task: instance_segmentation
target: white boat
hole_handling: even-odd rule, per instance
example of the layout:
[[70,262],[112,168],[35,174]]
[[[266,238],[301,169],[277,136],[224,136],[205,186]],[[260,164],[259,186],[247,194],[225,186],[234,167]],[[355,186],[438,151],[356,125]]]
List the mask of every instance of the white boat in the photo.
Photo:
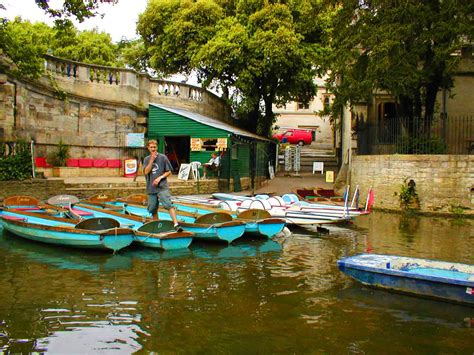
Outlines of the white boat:
[[[211,199],[197,196],[176,196],[174,200],[183,202],[194,203],[217,207],[221,209],[238,213],[248,210],[255,209],[266,210],[273,217],[284,219],[287,224],[294,225],[323,224],[337,223],[346,222],[349,218],[344,216],[339,213],[318,213],[310,211],[302,211],[296,208],[292,209],[285,206],[281,206],[280,203],[272,205],[272,199],[265,200],[260,198],[227,194],[219,194],[222,196],[226,195],[226,200]],[[231,201],[231,197],[237,198]]]

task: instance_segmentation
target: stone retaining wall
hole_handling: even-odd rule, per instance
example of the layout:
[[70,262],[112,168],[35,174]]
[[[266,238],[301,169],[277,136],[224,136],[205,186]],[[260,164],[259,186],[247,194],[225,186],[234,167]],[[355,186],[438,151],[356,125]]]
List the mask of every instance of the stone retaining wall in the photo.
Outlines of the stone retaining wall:
[[[71,184],[65,184],[63,179],[33,179],[22,181],[0,181],[0,204],[6,196],[23,195],[32,196],[44,201],[52,196],[62,194],[67,194],[76,196],[82,199],[98,194],[106,194],[113,197],[123,197],[132,194],[145,192],[145,187],[144,183],[112,183],[105,185],[103,183]],[[171,193],[175,195],[202,194],[210,194],[219,191],[218,180],[210,179],[198,183],[193,181],[173,181],[169,182]],[[250,187],[250,178],[241,178],[241,188],[247,191]],[[231,178],[230,186],[232,192],[233,181]]]
[[350,186],[360,185],[363,199],[371,185],[374,189],[375,195],[374,208],[394,210],[400,210],[399,195],[405,180],[414,180],[416,184],[416,190],[419,196],[421,212],[451,213],[455,207],[462,207],[465,213],[470,214],[474,213],[474,155],[375,155],[371,156],[354,156],[350,173]]

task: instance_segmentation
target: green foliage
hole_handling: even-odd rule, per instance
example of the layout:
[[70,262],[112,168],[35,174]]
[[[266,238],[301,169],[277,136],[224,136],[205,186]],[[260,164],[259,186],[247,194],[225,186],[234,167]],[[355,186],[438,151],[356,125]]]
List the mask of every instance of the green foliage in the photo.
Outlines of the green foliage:
[[458,217],[462,217],[464,214],[464,210],[467,209],[463,206],[457,205],[451,205],[449,210],[450,210],[451,214],[452,212],[454,216]]
[[0,49],[14,62],[13,74],[34,79],[39,78],[44,72],[44,62],[43,55],[49,52],[56,56],[66,59],[78,61],[91,64],[111,66],[124,66],[124,61],[117,57],[118,47],[112,41],[110,35],[104,32],[99,32],[95,29],[90,31],[79,31],[69,22],[53,28],[43,23],[33,23],[16,18],[14,21],[2,23],[4,31],[0,33]]
[[143,72],[148,70],[149,57],[147,53],[142,39],[136,40],[122,40],[117,43],[116,53],[117,61],[117,66],[122,67],[128,67],[133,69],[139,72]]
[[83,31],[78,33],[75,43],[67,47],[59,47],[54,49],[54,55],[67,59],[71,59],[85,63],[109,66],[114,66],[116,63],[116,47],[112,42],[110,35],[104,32],[98,32],[97,29]]
[[397,143],[396,149],[396,153],[401,154],[445,154],[447,151],[447,147],[445,142],[438,137],[429,137],[422,135],[413,137],[407,136],[402,137]]
[[357,0],[337,1],[328,1],[326,10],[335,15],[327,33],[327,42],[332,47],[325,59],[325,67],[330,73],[329,81],[336,96],[335,109],[348,102],[353,103],[368,101],[375,90],[385,90],[397,98],[399,115],[409,117],[431,116],[434,112],[436,95],[441,87],[447,88],[451,86],[453,70],[459,57],[451,55],[461,48],[472,37],[474,26],[472,15],[474,8],[473,2],[466,0],[445,0],[396,2],[387,0],[362,2]]
[[401,206],[406,210],[412,209],[412,206],[418,204],[418,195],[416,191],[415,184],[413,180],[410,180],[408,183],[406,178],[400,188],[399,198]]
[[323,29],[328,23],[327,18],[320,18],[319,2],[297,0],[287,3],[275,3],[259,1],[230,2],[215,0],[182,1],[174,0],[155,0],[149,2],[146,10],[139,18],[138,31],[143,38],[146,51],[150,58],[151,67],[164,75],[180,72],[185,73],[196,72],[204,87],[214,85],[222,89],[225,95],[232,94],[229,98],[233,104],[238,116],[249,130],[268,136],[275,119],[272,106],[294,100],[307,102],[314,96],[316,89],[313,79],[317,72],[317,61],[325,51],[321,45]]
[[62,140],[60,140],[56,149],[56,152],[52,153],[48,158],[52,162],[53,166],[66,166],[66,161],[70,156],[69,150],[69,146],[64,144]]
[[0,44],[2,50],[16,65],[13,69],[13,74],[21,75],[32,78],[37,78],[44,72],[44,61],[42,56],[46,53],[49,47],[48,43],[52,41],[52,31],[45,23],[37,23],[33,24],[29,21],[22,21],[19,17],[13,21],[4,23],[2,36],[2,40]]
[[10,154],[5,156],[6,152],[2,149],[0,149],[0,181],[19,180],[24,180],[32,177],[32,161],[29,143],[20,142],[15,144],[15,154]]

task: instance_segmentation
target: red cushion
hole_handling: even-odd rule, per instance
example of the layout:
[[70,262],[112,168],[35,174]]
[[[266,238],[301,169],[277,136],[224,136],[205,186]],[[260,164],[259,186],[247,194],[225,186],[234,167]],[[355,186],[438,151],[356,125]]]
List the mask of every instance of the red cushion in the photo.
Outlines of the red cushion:
[[71,211],[76,214],[80,216],[93,216],[93,213],[88,211],[79,210],[74,208],[72,208]]
[[71,158],[67,159],[66,160],[66,166],[69,167],[78,167],[79,165],[79,159]]
[[46,158],[44,157],[36,157],[35,160],[35,166],[38,167],[48,168],[52,166],[51,165],[47,163]]
[[78,159],[79,165],[79,167],[84,168],[92,167],[93,165],[93,159],[85,158],[80,158]]
[[99,168],[107,167],[107,160],[105,159],[94,159],[93,162],[93,166]]
[[112,168],[120,168],[121,166],[121,160],[119,159],[108,159],[107,162],[107,167]]

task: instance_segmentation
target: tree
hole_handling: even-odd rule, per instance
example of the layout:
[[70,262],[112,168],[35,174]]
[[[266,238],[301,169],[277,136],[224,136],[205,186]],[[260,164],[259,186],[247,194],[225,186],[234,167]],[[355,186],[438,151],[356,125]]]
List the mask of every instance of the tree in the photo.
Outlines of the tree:
[[11,60],[15,65],[12,73],[33,78],[38,78],[42,73],[44,65],[44,61],[43,56],[47,51],[49,47],[48,43],[52,42],[53,34],[50,27],[43,23],[37,23],[33,24],[29,21],[22,21],[19,17],[13,21],[3,23],[2,40],[0,44],[0,48]]
[[345,0],[343,1],[326,1],[326,10],[334,12],[332,28],[327,37],[331,50],[328,54],[325,68],[330,72],[330,82],[336,95],[335,110],[347,103],[353,103],[363,100],[369,100],[373,93],[379,90],[385,90],[396,98],[398,115],[408,117],[425,117],[428,125],[435,110],[436,95],[441,88],[449,89],[452,84],[452,75],[459,57],[452,55],[472,39],[473,29],[472,19],[474,6],[471,0],[434,0],[430,1],[414,0],[399,2],[384,0],[373,1]]
[[68,46],[58,46],[53,49],[53,54],[59,57],[73,60],[85,63],[108,66],[118,66],[118,63],[116,53],[117,48],[115,44],[113,44],[111,37],[108,33],[98,31],[97,29],[76,32],[77,34],[73,39]]
[[151,0],[143,14],[139,18],[138,31],[143,38],[146,50],[150,58],[151,67],[164,75],[196,71],[204,86],[217,85],[222,89],[224,96],[230,98],[245,127],[262,135],[269,135],[275,117],[272,108],[273,104],[296,100],[306,102],[310,100],[315,93],[316,88],[313,80],[317,70],[317,60],[322,51],[318,2],[309,0],[297,0],[287,3],[272,3],[265,1],[243,0],[238,2],[218,0],[199,0],[195,2],[184,0]]
[[117,57],[117,46],[113,44],[109,34],[95,30],[79,32],[73,25],[50,27],[43,23],[33,23],[17,18],[13,21],[5,22],[1,36],[0,48],[11,60],[15,64],[12,72],[17,75],[34,79],[40,77],[44,71],[44,54],[50,52],[59,57],[91,64],[114,66],[123,66],[123,62],[119,61]]
[[149,58],[144,45],[143,40],[139,39],[133,40],[127,40],[123,39],[116,44],[117,51],[116,49],[117,64],[118,66],[131,68],[139,72],[147,72],[149,68]]

